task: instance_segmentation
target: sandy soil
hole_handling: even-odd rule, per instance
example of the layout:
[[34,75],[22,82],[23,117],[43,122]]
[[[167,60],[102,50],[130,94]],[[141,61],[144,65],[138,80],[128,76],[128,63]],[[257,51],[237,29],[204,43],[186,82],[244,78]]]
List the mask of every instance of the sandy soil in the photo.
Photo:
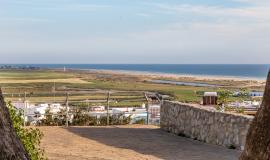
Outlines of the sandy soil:
[[226,149],[224,147],[206,144],[197,141],[173,135],[153,126],[137,125],[129,125],[127,126],[94,127],[72,127],[68,128],[60,127],[39,127],[45,135],[42,141],[42,146],[44,147],[47,157],[52,160],[57,160],[61,159],[68,160],[91,160],[95,159],[102,160],[153,160],[157,159],[174,160],[236,160],[239,155],[239,151]]

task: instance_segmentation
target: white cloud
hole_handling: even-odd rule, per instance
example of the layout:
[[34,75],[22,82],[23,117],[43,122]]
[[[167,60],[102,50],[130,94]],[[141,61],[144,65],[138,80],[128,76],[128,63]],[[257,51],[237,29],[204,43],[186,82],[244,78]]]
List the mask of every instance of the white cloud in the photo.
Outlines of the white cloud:
[[233,21],[231,20],[242,21],[246,21],[250,20],[258,22],[265,21],[270,21],[270,3],[263,3],[264,1],[263,2],[254,4],[255,5],[250,6],[232,7],[214,6],[204,5],[193,5],[187,4],[175,5],[160,3],[151,4],[157,7],[165,12],[167,12],[174,13],[179,15],[184,14],[189,14],[190,16],[194,16],[198,18],[203,17],[205,16],[214,18],[217,20],[221,19],[222,20],[227,21],[225,20]]
[[268,0],[233,0],[231,1],[242,2],[247,3],[255,5],[261,5],[270,4],[270,1]]

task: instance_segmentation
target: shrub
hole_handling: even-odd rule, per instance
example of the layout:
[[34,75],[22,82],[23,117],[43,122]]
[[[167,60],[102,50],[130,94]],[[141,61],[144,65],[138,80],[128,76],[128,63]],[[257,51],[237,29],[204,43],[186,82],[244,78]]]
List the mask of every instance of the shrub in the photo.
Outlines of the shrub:
[[228,146],[228,149],[236,149],[236,146],[232,144]]
[[145,119],[140,119],[136,121],[135,124],[143,124],[141,125],[145,124]]
[[99,122],[98,121],[96,117],[90,116],[86,114],[84,114],[81,112],[76,112],[78,113],[74,114],[74,117],[71,124],[77,126],[97,126]]
[[45,112],[45,118],[39,121],[38,124],[38,125],[45,126],[62,126],[66,124],[66,111],[63,109],[62,109],[58,112],[56,113],[58,114],[53,114],[50,109],[47,109]]
[[227,90],[223,90],[225,91],[219,91],[218,94],[218,104],[224,104],[226,107],[226,105],[228,102],[228,100],[231,94],[231,92]]
[[[119,114],[117,115],[110,115],[109,117],[109,121],[110,125],[125,125],[130,123],[131,119],[130,115],[129,117],[125,117],[123,114]],[[104,117],[100,117],[99,121],[100,123],[98,124],[102,126],[107,125],[107,118],[105,115]]]
[[44,155],[44,150],[40,148],[40,143],[41,139],[43,136],[42,132],[38,129],[28,128],[24,128],[23,126],[24,120],[22,115],[22,111],[20,111],[16,110],[14,106],[12,106],[10,102],[8,103],[7,104],[7,108],[8,107],[11,119],[16,132],[29,156],[31,160],[42,160],[46,159]]
[[236,108],[236,112],[239,113],[240,113],[244,114],[245,112],[244,108],[240,107],[242,108]]

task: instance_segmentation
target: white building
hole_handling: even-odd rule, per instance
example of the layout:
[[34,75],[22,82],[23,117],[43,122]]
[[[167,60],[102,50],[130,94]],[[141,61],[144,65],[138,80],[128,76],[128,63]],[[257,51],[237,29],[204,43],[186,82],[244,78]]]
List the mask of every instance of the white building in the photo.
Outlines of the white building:
[[240,102],[233,102],[228,104],[228,106],[232,107],[241,108],[241,107],[244,108],[255,108],[253,109],[258,108],[259,108],[261,103],[257,101],[244,101]]
[[130,112],[134,110],[134,108],[132,107],[118,107],[120,108],[116,107],[115,108],[111,108],[113,114],[114,112],[114,114],[121,113]]
[[45,118],[45,114],[48,109],[50,110],[50,113],[55,114],[56,114],[60,111],[62,110],[60,109],[64,109],[66,108],[60,105],[62,104],[56,103],[51,104],[43,103],[41,104],[35,105],[31,104],[30,103],[28,107],[27,107],[25,111],[26,111],[26,120],[33,119],[34,116],[35,118],[40,120]]
[[58,103],[54,103],[49,105],[50,107],[49,108],[51,113],[55,114],[61,111],[61,109],[65,109],[65,107],[61,106],[62,105]]
[[19,102],[12,102],[12,105],[17,109],[25,110],[23,109],[27,108],[30,108],[30,104],[29,101],[26,101],[25,103],[21,101],[17,101]]
[[91,106],[91,111],[100,112],[104,111],[105,109],[105,107],[103,106],[93,106],[92,108]]

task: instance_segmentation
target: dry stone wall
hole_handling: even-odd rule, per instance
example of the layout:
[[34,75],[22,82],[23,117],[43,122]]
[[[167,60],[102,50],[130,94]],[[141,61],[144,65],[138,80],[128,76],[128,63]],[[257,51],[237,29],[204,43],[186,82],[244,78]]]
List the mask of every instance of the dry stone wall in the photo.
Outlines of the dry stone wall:
[[252,116],[248,116],[235,114],[224,113],[213,110],[211,110],[207,107],[189,104],[182,103],[178,102],[164,101],[161,107],[161,128],[167,131],[178,135],[213,144],[220,145],[233,148],[242,149],[244,148],[246,136],[251,122],[252,122],[253,118]]

